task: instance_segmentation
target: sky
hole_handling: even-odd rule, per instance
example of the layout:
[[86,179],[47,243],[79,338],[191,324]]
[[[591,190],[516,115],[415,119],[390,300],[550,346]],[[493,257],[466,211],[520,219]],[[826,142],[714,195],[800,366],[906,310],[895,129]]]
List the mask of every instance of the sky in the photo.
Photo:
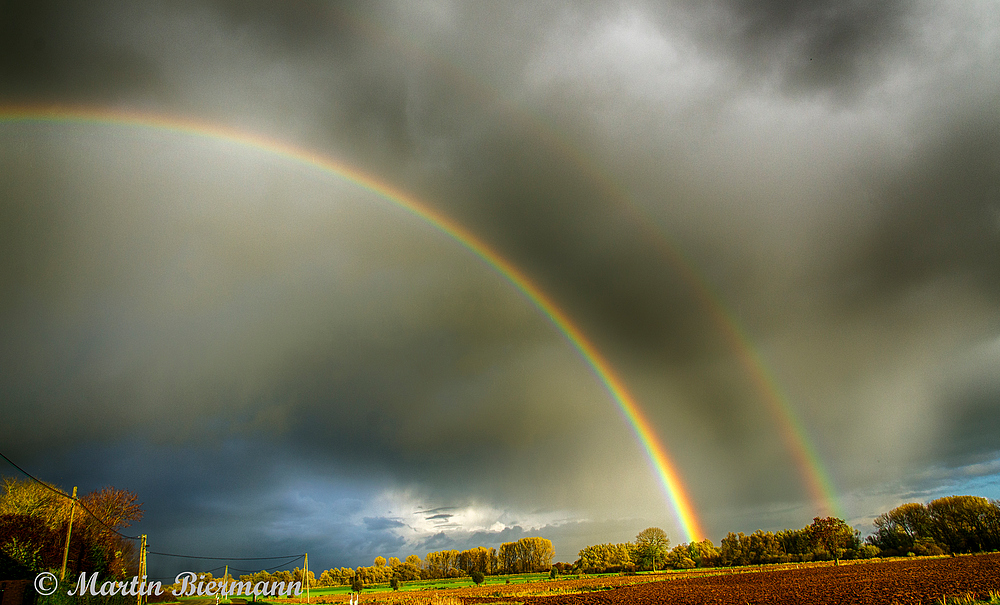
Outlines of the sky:
[[[593,3],[543,2],[192,2],[7,2],[0,21],[0,451],[30,472],[67,490],[112,486],[137,493],[146,517],[127,531],[148,534],[152,550],[205,556],[260,557],[308,552],[313,571],[541,536],[553,540],[557,560],[572,562],[587,544],[630,541],[646,526],[663,527],[675,545],[690,537],[638,433],[605,379],[620,380],[668,459],[705,535],[717,543],[727,532],[802,528],[816,516],[835,514],[866,534],[874,517],[899,504],[960,493],[1000,499],[1000,44],[996,2],[737,0]],[[151,574],[216,566],[152,557]],[[552,312],[559,312],[603,360],[596,366]]]

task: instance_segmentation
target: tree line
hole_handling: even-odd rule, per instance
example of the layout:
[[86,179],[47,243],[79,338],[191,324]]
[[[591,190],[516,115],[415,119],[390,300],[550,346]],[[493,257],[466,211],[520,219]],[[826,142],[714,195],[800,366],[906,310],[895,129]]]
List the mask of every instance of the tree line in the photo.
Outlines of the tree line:
[[[860,533],[836,517],[815,518],[811,524],[800,529],[788,529],[775,532],[759,530],[749,535],[729,532],[717,547],[711,540],[681,544],[669,549],[669,542],[657,527],[642,531],[634,542],[601,544],[584,547],[573,565],[556,564],[562,570],[579,573],[633,572],[639,570],[655,570],[658,566],[680,569],[703,567],[722,567],[794,562],[870,558],[887,556],[943,555],[1000,550],[1000,502],[976,496],[951,496],[934,500],[926,504],[910,503],[899,506],[874,519],[874,532],[862,541]],[[650,535],[659,537],[651,542]]]
[[321,573],[315,586],[354,585],[356,581],[364,585],[399,582],[421,579],[436,579],[468,576],[473,578],[491,575],[550,571],[554,550],[551,540],[540,537],[526,537],[514,542],[501,543],[500,549],[481,547],[464,550],[445,550],[429,552],[422,561],[418,555],[409,555],[404,562],[395,557],[376,557],[372,566],[332,568]]
[[910,503],[897,507],[874,519],[875,532],[867,538],[867,542],[877,547],[884,553],[894,555],[906,555],[911,552],[918,555],[927,555],[991,551],[1000,549],[1000,501],[990,501],[982,497],[966,496],[952,496],[934,500],[926,504]]

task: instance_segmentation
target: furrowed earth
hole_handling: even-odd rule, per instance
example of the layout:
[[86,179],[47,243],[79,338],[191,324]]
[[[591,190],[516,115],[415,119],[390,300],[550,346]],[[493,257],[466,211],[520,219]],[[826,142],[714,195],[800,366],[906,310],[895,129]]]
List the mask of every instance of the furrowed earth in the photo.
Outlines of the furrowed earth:
[[[902,605],[939,603],[942,597],[972,595],[985,600],[991,591],[1000,591],[1000,553],[953,557],[865,562],[836,566],[832,564],[772,566],[731,570],[712,569],[669,574],[665,576],[621,576],[506,585],[493,585],[436,591],[434,595],[414,593],[387,593],[362,595],[361,603],[421,603],[444,602],[459,604],[519,603],[524,605],[619,604],[745,605],[750,604],[792,605],[837,605],[848,604],[871,605]],[[347,603],[347,596],[326,601]]]

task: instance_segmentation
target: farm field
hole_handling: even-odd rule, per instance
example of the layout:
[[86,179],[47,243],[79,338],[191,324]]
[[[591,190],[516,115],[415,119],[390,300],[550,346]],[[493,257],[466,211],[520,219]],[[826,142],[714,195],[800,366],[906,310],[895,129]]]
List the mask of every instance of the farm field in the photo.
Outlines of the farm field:
[[[621,576],[462,588],[429,592],[362,594],[361,603],[412,604],[436,603],[461,604],[518,603],[523,605],[616,604],[655,604],[659,603],[735,605],[756,604],[810,604],[907,605],[940,603],[941,597],[974,594],[985,600],[990,591],[1000,591],[1000,553],[956,557],[883,561],[841,565],[801,565],[735,570],[703,570],[655,576]],[[331,596],[312,602],[347,602],[347,595]]]
[[[983,599],[992,591],[1000,590],[1000,553],[939,559],[903,560],[867,564],[813,567],[685,578],[627,586],[604,592],[518,598],[525,604],[561,605],[570,603],[609,604],[615,603],[648,604],[658,603],[738,605],[751,604],[829,604],[888,605],[929,604],[938,602],[942,596],[974,593]],[[489,599],[462,599],[467,603],[475,602],[488,603]]]

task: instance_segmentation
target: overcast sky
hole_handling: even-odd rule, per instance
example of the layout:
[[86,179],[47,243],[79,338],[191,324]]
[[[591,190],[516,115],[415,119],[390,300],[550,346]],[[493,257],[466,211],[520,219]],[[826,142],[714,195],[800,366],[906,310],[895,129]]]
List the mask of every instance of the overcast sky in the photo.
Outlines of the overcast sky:
[[[1000,46],[996,2],[677,1],[647,3],[271,2],[9,3],[0,13],[0,106],[60,105],[192,119],[278,140],[335,158],[426,202],[518,266],[578,324],[627,384],[670,453],[710,538],[717,542],[728,532],[802,527],[821,513],[760,380],[772,378],[833,485],[843,517],[867,534],[873,517],[901,503],[956,493],[1000,498]],[[147,517],[131,531],[147,533],[154,550],[220,556],[265,556],[309,551],[313,570],[541,535],[554,541],[557,559],[572,562],[588,543],[628,541],[648,525],[664,527],[675,544],[686,539],[630,425],[572,344],[509,280],[441,230],[351,182],[258,149],[152,127],[0,120],[0,450],[30,471],[67,489],[112,485],[138,493]],[[177,567],[163,559],[150,561],[152,572]]]

